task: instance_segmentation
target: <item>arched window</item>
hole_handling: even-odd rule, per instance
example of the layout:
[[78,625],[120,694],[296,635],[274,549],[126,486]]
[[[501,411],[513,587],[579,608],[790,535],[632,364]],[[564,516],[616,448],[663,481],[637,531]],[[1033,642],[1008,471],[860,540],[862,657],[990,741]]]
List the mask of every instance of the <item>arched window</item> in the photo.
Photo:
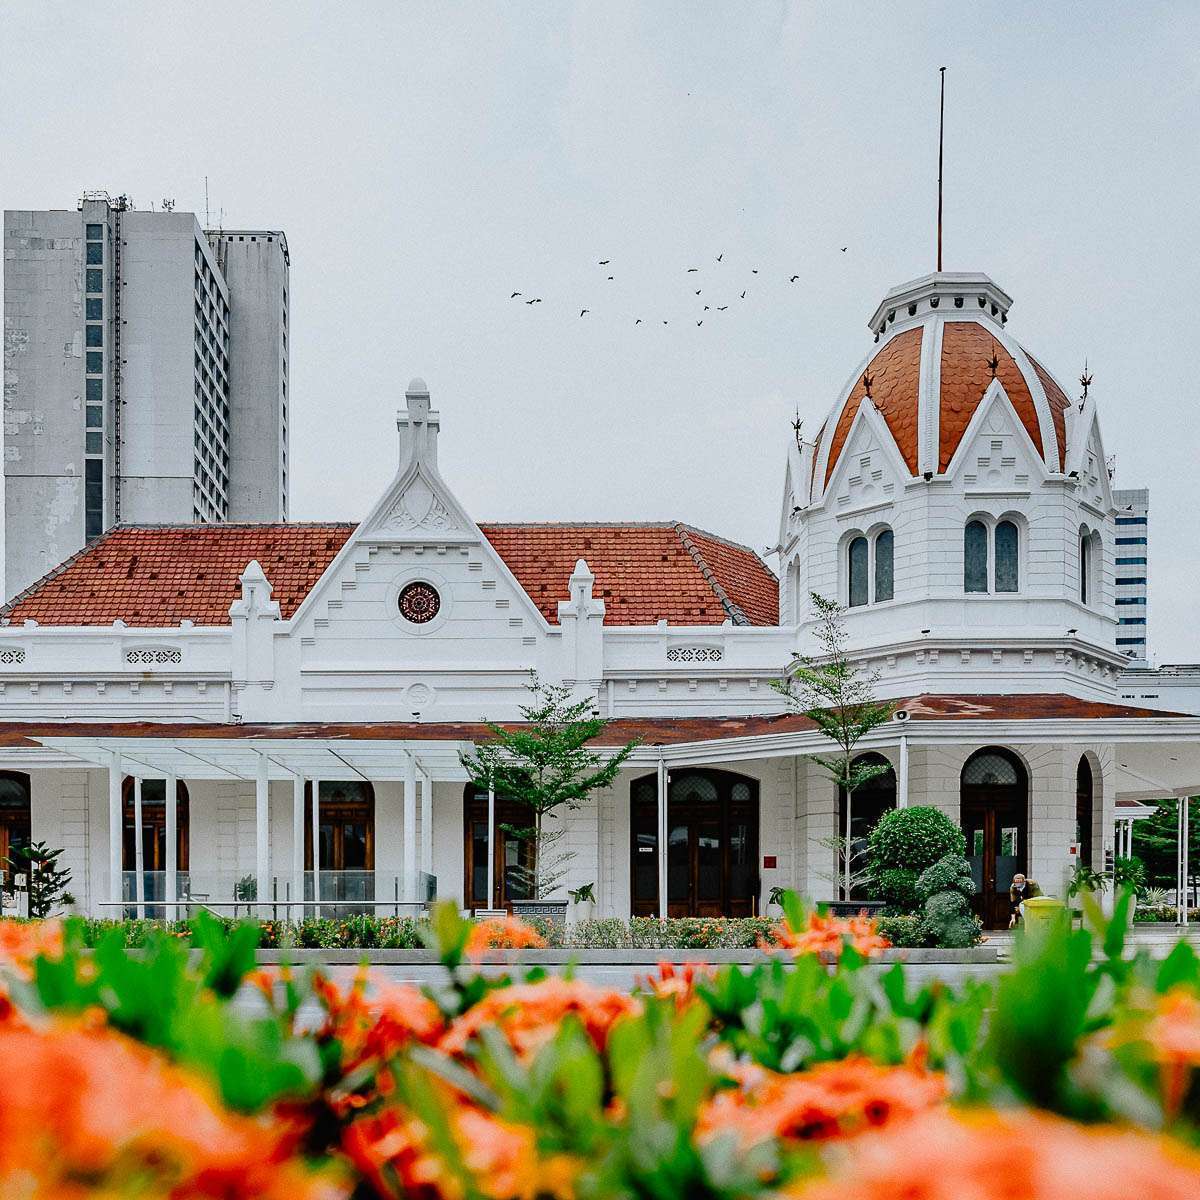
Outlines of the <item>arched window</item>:
[[1090,603],[1091,545],[1090,535],[1086,531],[1081,534],[1079,544],[1079,600],[1084,604]]
[[[839,789],[839,806],[835,860],[836,878],[835,887],[837,897],[853,899],[869,898],[869,888],[857,882],[866,866],[867,839],[882,815],[896,806],[897,784],[895,772],[887,758],[875,751],[855,757],[853,766],[873,765],[887,768],[854,791],[850,799],[850,847],[845,846],[847,814],[847,796],[844,789]],[[852,886],[850,897],[843,896],[847,852],[850,858]]]
[[988,589],[988,529],[982,521],[972,520],[966,525],[964,533],[964,590],[969,593],[986,593]]
[[1076,823],[1075,840],[1078,847],[1078,863],[1088,867],[1092,867],[1093,797],[1093,776],[1090,764],[1085,754],[1080,758],[1077,768],[1076,807]]
[[869,549],[867,539],[862,536],[857,536],[850,543],[848,548],[849,582],[848,594],[850,607],[866,605],[869,601],[868,586]]
[[964,528],[964,592],[969,593],[1016,593],[1019,589],[1019,568],[1020,532],[1017,523],[1010,519],[1001,520],[993,524],[989,518],[972,518]]
[[995,530],[995,591],[1000,592],[1018,592],[1019,578],[1018,553],[1019,547],[1019,532],[1016,524],[1010,520],[1005,520],[998,523]]
[[894,557],[894,534],[890,528],[885,528],[875,537],[875,568],[874,572],[875,592],[874,599],[876,603],[893,599]]

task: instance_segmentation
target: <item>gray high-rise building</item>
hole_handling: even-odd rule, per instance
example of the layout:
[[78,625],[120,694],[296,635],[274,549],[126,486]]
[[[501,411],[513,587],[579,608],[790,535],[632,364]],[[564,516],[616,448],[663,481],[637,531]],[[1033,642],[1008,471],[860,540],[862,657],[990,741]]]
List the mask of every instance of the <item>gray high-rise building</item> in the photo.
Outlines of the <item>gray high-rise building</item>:
[[204,231],[193,213],[137,210],[123,197],[87,194],[76,210],[4,212],[4,379],[5,597],[11,597],[114,524],[286,520],[288,505],[288,248],[282,231]]
[[1116,643],[1119,650],[1128,655],[1135,665],[1146,665],[1149,660],[1148,616],[1148,530],[1149,489],[1113,490],[1113,502],[1116,510],[1115,565],[1116,610],[1118,621]]

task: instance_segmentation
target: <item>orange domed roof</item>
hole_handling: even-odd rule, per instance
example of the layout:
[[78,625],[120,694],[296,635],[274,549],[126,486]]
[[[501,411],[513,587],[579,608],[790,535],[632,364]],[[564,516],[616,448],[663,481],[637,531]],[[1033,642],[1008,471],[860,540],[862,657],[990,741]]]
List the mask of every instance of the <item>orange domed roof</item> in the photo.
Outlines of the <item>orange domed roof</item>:
[[1072,403],[1050,374],[1003,331],[1010,299],[985,276],[943,274],[929,276],[890,292],[870,323],[878,338],[886,339],[827,419],[818,437],[817,458],[829,431],[828,454],[822,468],[814,458],[814,487],[828,485],[862,403],[868,396],[890,432],[909,473],[945,473],[993,379],[998,380],[1031,441],[1050,471],[1063,471],[1066,453],[1066,414]]

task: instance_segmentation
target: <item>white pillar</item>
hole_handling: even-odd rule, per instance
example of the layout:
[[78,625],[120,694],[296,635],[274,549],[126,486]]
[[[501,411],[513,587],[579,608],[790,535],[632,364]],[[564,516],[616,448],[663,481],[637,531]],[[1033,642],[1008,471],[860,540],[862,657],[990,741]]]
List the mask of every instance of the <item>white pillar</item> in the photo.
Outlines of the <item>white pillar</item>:
[[403,866],[404,873],[403,892],[405,900],[411,902],[417,900],[417,869],[418,853],[416,815],[416,760],[410,752],[405,754],[405,776],[403,786]]
[[[269,765],[265,755],[260,753],[257,764],[255,794],[256,898],[260,904],[268,900],[270,866],[269,853]],[[251,910],[256,916],[266,911],[260,907]]]
[[164,798],[165,812],[165,827],[164,834],[166,843],[164,893],[165,905],[165,915],[168,920],[174,920],[178,917],[177,898],[177,874],[178,870],[177,851],[178,834],[177,829],[177,803],[178,783],[175,775],[171,774],[166,777]]
[[433,826],[432,803],[432,779],[428,773],[422,771],[420,785],[421,804],[420,808],[421,832],[421,870],[430,875],[433,875]]
[[[320,779],[314,778],[310,781],[312,801],[311,816],[312,868],[314,885],[313,892],[313,902],[320,902],[320,843],[319,830]],[[319,908],[314,908],[314,915],[320,916]]]
[[[120,752],[114,752],[109,763],[109,869],[110,875],[109,900],[118,905],[123,899],[122,858],[122,786],[123,778]],[[120,918],[121,910],[116,907],[109,909],[108,915]]]
[[668,792],[669,774],[664,760],[660,757],[657,770],[658,866],[659,918],[666,921],[668,914]]
[[1185,795],[1179,799],[1181,834],[1180,854],[1181,864],[1181,924],[1187,926],[1189,922],[1189,846],[1190,820],[1189,816],[1190,798]]
[[494,788],[489,781],[488,796],[487,837],[487,895],[485,907],[489,909],[495,906],[496,899],[495,894],[495,796]]
[[134,859],[136,912],[139,919],[145,918],[145,891],[142,800],[142,780],[140,776],[135,776],[133,782],[134,838]]
[[[302,902],[304,898],[304,838],[305,834],[304,817],[305,779],[301,774],[293,778],[292,845],[292,900]],[[291,919],[298,919],[304,916],[302,904],[299,908],[289,907],[287,916]]]
[[897,777],[897,808],[907,808],[909,804],[909,744],[907,736],[902,736],[899,741],[899,757]]

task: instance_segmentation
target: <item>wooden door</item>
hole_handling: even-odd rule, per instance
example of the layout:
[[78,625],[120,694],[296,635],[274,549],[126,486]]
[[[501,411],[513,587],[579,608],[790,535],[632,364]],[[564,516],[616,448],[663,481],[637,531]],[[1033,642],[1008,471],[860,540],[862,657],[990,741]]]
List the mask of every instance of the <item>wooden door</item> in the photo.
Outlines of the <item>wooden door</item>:
[[1005,791],[998,791],[990,796],[981,794],[962,806],[962,825],[967,844],[967,853],[978,892],[973,902],[973,910],[982,918],[985,928],[1000,929],[1008,927],[1012,911],[1009,894],[1013,875],[1026,872],[1027,851],[1026,846],[1027,836],[1024,806]]
[[534,866],[534,847],[530,841],[512,836],[503,826],[524,830],[530,823],[529,809],[497,800],[495,804],[492,862],[493,889],[488,896],[488,796],[468,786],[464,800],[464,906],[469,909],[504,909],[511,912],[512,901],[532,898],[528,877]]

